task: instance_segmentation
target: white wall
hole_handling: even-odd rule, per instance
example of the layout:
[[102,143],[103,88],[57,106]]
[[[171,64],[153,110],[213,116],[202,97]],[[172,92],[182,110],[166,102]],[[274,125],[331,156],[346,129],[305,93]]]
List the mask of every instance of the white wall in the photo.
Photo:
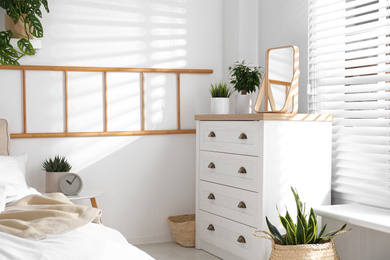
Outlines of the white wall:
[[[223,26],[224,29],[223,34],[223,58],[224,80],[229,83],[229,72],[228,68],[237,61],[242,62],[244,59],[248,65],[253,66],[265,66],[259,63],[258,58],[258,12],[257,14],[258,6],[258,0],[247,0],[243,1],[237,0],[223,0],[224,7]],[[235,114],[235,97],[238,93],[235,91],[230,99],[230,112]],[[257,92],[252,95],[253,104],[257,95]]]
[[259,49],[258,51],[260,64],[265,64],[265,53],[269,48],[290,45],[295,45],[299,47],[300,61],[299,96],[299,113],[307,113],[307,75],[308,29],[307,1],[294,0],[290,1],[276,0],[272,1],[259,1],[258,8],[259,36],[258,34]]
[[223,37],[224,41],[224,67],[225,77],[228,78],[228,67],[235,62],[244,60],[249,64],[259,66],[258,57],[258,15],[257,11],[258,7],[258,0],[252,0],[241,1],[237,0],[224,0],[224,33]]
[[[173,0],[169,1],[155,0],[146,1],[128,0],[57,0],[49,2],[51,12],[42,18],[45,33],[43,47],[36,56],[23,58],[19,63],[31,65],[50,65],[122,67],[206,68],[215,70],[212,75],[182,76],[182,118],[183,128],[194,128],[193,114],[209,112],[208,84],[223,77],[223,0]],[[195,135],[171,135],[166,136],[22,139],[11,139],[12,154],[28,153],[27,176],[28,184],[44,192],[44,175],[40,164],[47,158],[59,154],[67,156],[75,171],[84,179],[84,189],[104,191],[104,195],[97,199],[98,206],[103,209],[103,224],[120,230],[131,242],[140,243],[172,240],[167,221],[168,216],[194,212],[195,195]],[[27,75],[35,82],[27,86],[32,101],[28,104],[29,110],[28,127],[34,131],[42,130],[42,125],[49,129],[61,129],[62,109],[55,101],[60,100],[57,96],[61,91],[61,84],[53,84],[52,78],[62,77],[54,73],[48,75],[31,73]],[[176,119],[170,95],[174,95],[175,79],[169,76],[155,75],[150,78],[152,93],[147,98],[147,111],[152,117],[147,123],[147,129],[174,128]],[[20,112],[20,74],[8,71],[0,71],[0,118],[8,118],[12,132],[20,132],[22,128]],[[80,108],[85,102],[76,102],[72,107],[76,114],[79,107],[85,114],[71,127],[78,128],[90,120],[88,107]],[[75,88],[79,96],[96,90],[81,91],[83,87],[91,87],[80,83]],[[123,103],[123,109],[138,118],[139,110],[132,114],[127,103]],[[100,111],[90,107],[94,111],[93,120],[102,120],[94,118]],[[95,82],[99,75],[89,75]],[[132,99],[135,104],[139,104],[139,98]],[[5,27],[0,18],[0,29]],[[139,127],[136,122],[128,127]],[[138,82],[131,82],[132,86],[137,87]],[[137,91],[126,95],[138,95]],[[57,109],[49,109],[50,104]]]

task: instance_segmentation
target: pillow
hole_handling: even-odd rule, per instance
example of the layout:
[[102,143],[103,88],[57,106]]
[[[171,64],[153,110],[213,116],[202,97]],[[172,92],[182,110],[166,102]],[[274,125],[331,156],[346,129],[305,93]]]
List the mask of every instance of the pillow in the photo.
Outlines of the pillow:
[[25,178],[25,167],[27,159],[27,154],[21,154],[23,155],[9,156],[0,156],[0,182],[5,182],[20,185],[27,187],[26,181]]
[[27,187],[23,185],[13,184],[6,182],[0,182],[0,214],[5,208],[6,204],[20,199],[26,196],[33,194],[42,195],[38,191],[31,187]]

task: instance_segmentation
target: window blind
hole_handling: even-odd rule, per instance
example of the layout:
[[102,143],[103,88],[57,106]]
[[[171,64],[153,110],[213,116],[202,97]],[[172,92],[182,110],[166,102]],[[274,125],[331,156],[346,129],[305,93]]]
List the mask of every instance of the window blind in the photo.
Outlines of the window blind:
[[390,29],[390,0],[308,0],[309,18],[309,50],[308,75],[309,112],[314,113],[328,113],[334,115],[332,145],[332,203],[360,203],[390,208]]

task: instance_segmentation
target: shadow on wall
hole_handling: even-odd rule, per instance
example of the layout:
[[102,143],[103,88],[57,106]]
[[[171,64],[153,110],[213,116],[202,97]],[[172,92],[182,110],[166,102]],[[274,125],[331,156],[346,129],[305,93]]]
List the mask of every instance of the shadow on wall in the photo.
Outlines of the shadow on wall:
[[[181,68],[187,66],[187,37],[186,0],[158,1],[130,1],[126,0],[112,1],[60,0],[50,2],[51,12],[43,18],[45,33],[43,47],[35,57],[27,57],[20,63],[29,64],[114,67],[154,67]],[[62,72],[27,71],[27,132],[64,132],[64,76]],[[92,72],[85,73],[68,72],[68,112],[70,132],[103,131],[104,111],[103,103],[104,97],[102,73]],[[107,111],[108,115],[108,131],[122,131],[141,130],[140,92],[140,73],[108,73]],[[177,125],[176,74],[145,74],[145,86],[146,130],[175,129]],[[6,81],[7,88],[0,88],[0,117],[8,118],[12,132],[19,133],[23,132],[21,93],[21,72],[0,71],[0,77]],[[78,164],[85,167],[93,163],[92,158],[96,160],[132,142],[135,138],[127,138],[128,142],[124,143],[120,138],[112,139],[109,143],[101,138],[87,141],[77,151],[77,158],[84,158]],[[61,148],[62,139],[52,145],[72,158],[72,147],[65,146]],[[186,128],[193,128],[192,124]],[[79,156],[86,153],[88,156]]]
[[159,67],[178,68],[186,66],[186,47],[187,43],[186,36],[187,32],[186,23],[186,0],[156,1],[129,1],[125,0],[100,2],[93,1],[67,0],[55,1],[54,11],[46,17],[45,30],[51,40],[49,49],[53,56],[60,56],[65,61],[72,62],[68,65],[81,64],[90,65],[97,62],[102,66],[149,67]]

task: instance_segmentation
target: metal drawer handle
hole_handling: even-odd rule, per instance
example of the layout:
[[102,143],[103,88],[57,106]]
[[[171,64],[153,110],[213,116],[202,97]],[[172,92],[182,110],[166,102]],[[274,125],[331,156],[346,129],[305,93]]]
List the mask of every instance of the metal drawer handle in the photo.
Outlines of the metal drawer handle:
[[238,208],[246,208],[246,204],[242,201],[238,204]]
[[208,168],[213,169],[215,168],[215,164],[212,162],[210,162],[208,166]]
[[211,224],[210,224],[207,229],[207,230],[211,231],[215,231],[215,229],[213,225]]
[[208,197],[209,200],[215,200],[215,197],[213,193],[210,193]]
[[245,238],[241,235],[240,235],[237,240],[237,242],[242,243],[246,243],[246,242]]
[[247,139],[247,135],[245,133],[241,133],[239,137],[237,138],[240,139]]
[[239,168],[238,173],[242,174],[246,174],[247,172],[245,168],[246,167],[240,167],[240,170]]
[[216,137],[215,132],[211,131],[208,136],[209,137],[214,138],[212,137]]

